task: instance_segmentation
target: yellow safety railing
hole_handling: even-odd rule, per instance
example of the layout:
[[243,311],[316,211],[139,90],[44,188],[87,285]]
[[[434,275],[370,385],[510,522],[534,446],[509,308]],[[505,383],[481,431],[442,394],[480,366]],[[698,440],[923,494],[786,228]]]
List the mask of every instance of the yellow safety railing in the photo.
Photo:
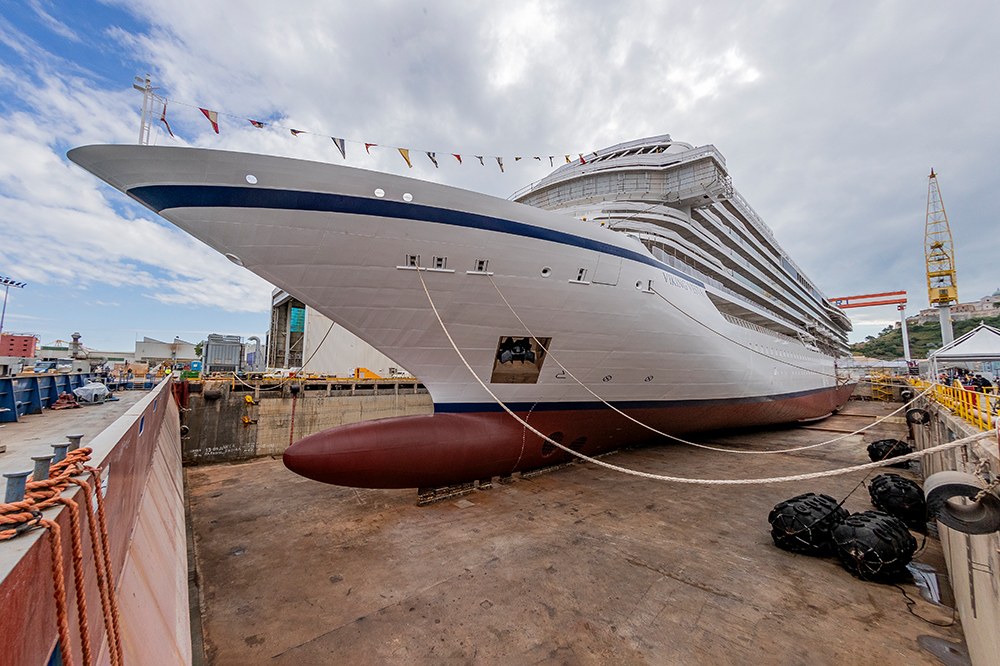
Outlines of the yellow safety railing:
[[[984,431],[992,429],[997,420],[998,410],[1000,410],[1000,396],[990,393],[982,393],[958,386],[945,386],[936,382],[928,396],[960,417]],[[932,386],[932,383],[916,378],[910,378],[910,383],[922,391]]]

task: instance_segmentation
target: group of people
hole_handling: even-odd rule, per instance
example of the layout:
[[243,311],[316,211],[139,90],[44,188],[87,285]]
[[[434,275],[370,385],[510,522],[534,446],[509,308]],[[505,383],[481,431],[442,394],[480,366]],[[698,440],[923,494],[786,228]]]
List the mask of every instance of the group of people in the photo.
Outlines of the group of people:
[[[981,393],[994,393],[994,388],[990,380],[977,373],[975,374],[959,368],[951,379],[952,385],[974,390]],[[942,380],[943,383],[948,383],[948,377],[943,375]]]

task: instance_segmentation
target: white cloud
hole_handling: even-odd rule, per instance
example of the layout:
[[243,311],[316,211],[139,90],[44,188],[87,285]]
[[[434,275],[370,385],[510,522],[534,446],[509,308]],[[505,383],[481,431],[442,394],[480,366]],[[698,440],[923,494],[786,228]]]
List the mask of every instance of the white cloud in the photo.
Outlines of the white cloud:
[[[833,297],[907,288],[913,312],[925,302],[922,239],[927,171],[937,167],[957,247],[960,295],[975,298],[996,289],[996,258],[1000,252],[993,211],[1000,207],[994,176],[1000,169],[1000,136],[994,118],[1000,79],[992,36],[1000,31],[1000,6],[981,3],[945,7],[932,2],[855,4],[766,2],[756,4],[657,2],[614,4],[587,0],[332,3],[314,0],[289,6],[266,1],[122,0],[113,3],[149,27],[135,33],[108,25],[105,37],[144,63],[172,100],[168,114],[179,138],[171,139],[158,125],[155,140],[341,162],[328,137],[304,135],[293,139],[284,128],[252,129],[245,118],[416,151],[411,171],[392,149],[376,148],[370,158],[359,143],[348,144],[348,164],[420,177],[503,196],[550,171],[546,163],[505,160],[506,174],[468,159],[462,168],[441,154],[544,155],[584,152],[617,142],[665,132],[694,144],[714,143],[725,155],[736,186],[771,225],[785,249],[822,290]],[[143,286],[143,293],[164,304],[266,308],[265,297],[255,297],[259,281],[171,228],[130,214],[126,201],[65,162],[65,149],[86,142],[134,141],[138,97],[123,80],[119,91],[106,91],[71,63],[57,62],[0,18],[0,41],[38,65],[30,73],[0,63],[0,89],[23,103],[0,113],[0,151],[15,157],[0,163],[0,233],[23,221],[31,227],[16,251],[0,248],[2,258],[45,280],[68,281],[82,271],[91,285],[105,257],[107,282]],[[222,117],[222,134],[215,135],[197,109],[181,102],[235,114]],[[46,244],[67,257],[57,266],[46,264]],[[441,170],[435,170],[421,150],[438,151]]]

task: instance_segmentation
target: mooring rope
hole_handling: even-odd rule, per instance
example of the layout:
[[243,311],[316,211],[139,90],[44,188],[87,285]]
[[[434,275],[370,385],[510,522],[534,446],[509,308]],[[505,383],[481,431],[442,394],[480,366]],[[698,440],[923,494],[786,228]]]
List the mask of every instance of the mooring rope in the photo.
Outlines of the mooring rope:
[[696,479],[654,474],[613,465],[578,452],[543,434],[513,412],[499,397],[494,394],[473,369],[455,342],[443,321],[429,292],[420,270],[416,271],[434,314],[451,345],[468,370],[488,394],[496,401],[499,406],[523,426],[544,440],[567,453],[591,463],[617,472],[648,479],[686,484],[705,485],[751,485],[808,480],[841,475],[895,464],[958,447],[997,434],[996,430],[985,432],[912,453],[876,462],[821,472],[778,477],[751,479]]
[[[86,602],[80,513],[81,505],[72,499],[60,497],[72,482],[83,490],[84,506],[87,514],[94,560],[112,666],[120,666],[123,662],[122,642],[110,558],[109,540],[101,490],[100,468],[87,467],[92,448],[83,447],[69,452],[63,460],[50,466],[48,479],[26,481],[24,500],[0,504],[0,541],[8,540],[37,527],[47,527],[50,542],[53,588],[62,662],[67,666],[72,666],[63,560],[60,527],[55,521],[43,518],[41,512],[58,504],[66,506],[70,525],[72,565],[76,596],[78,626],[83,664],[89,666],[93,661]],[[84,481],[74,477],[87,471],[94,477],[98,507],[96,520],[90,504],[91,487]]]
[[816,444],[779,450],[757,451],[751,451],[712,446],[690,441],[664,432],[637,419],[626,413],[604,399],[579,379],[559,361],[554,354],[542,344],[514,309],[491,276],[487,275],[489,280],[510,311],[528,334],[564,372],[585,390],[603,404],[630,421],[660,436],[694,447],[714,451],[738,454],[771,454],[788,453],[821,447],[863,433],[898,413],[934,388],[933,384],[902,406],[870,424],[853,432]]

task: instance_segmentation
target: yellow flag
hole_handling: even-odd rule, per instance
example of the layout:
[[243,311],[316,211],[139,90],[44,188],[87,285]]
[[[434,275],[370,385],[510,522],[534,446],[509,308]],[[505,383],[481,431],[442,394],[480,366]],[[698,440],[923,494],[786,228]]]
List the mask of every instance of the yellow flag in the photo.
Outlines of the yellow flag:
[[570,163],[570,157],[569,155],[565,155],[566,163]]
[[408,149],[399,148],[398,150],[401,155],[406,162],[409,168],[412,168],[412,164],[409,157],[409,153]]

